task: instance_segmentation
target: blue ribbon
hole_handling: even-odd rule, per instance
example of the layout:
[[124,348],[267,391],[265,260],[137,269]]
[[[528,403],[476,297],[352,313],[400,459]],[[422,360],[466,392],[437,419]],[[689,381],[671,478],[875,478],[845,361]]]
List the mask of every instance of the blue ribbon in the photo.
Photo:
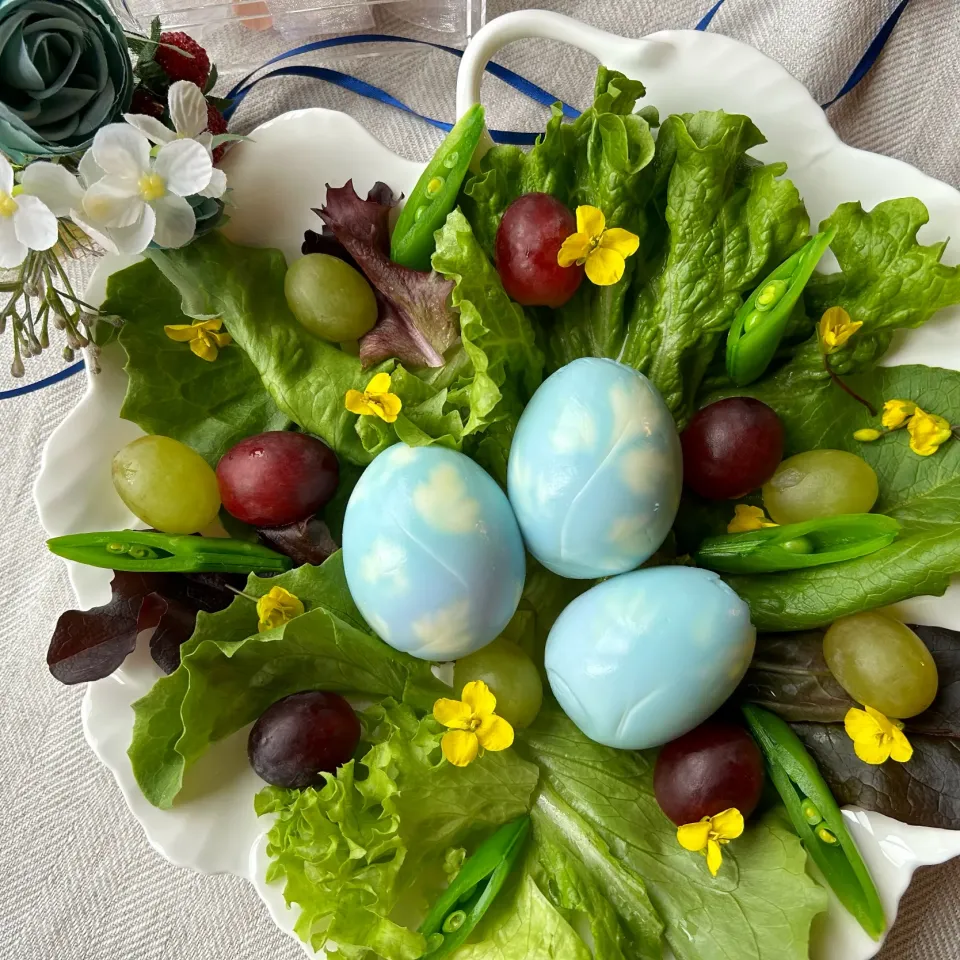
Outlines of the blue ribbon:
[[[224,112],[228,120],[246,97],[261,81],[275,77],[300,76],[323,80],[373,100],[392,106],[420,119],[441,130],[448,131],[453,127],[451,123],[423,115],[384,90],[358,78],[329,68],[306,65],[294,65],[279,68],[257,77],[260,70],[296,56],[333,47],[365,43],[412,43],[432,47],[462,58],[463,51],[450,46],[412,38],[379,34],[360,34],[310,42],[273,57],[241,79],[226,95],[232,102]],[[856,87],[868,73],[884,48],[893,30],[910,0],[900,0],[836,96],[822,106],[828,108]],[[564,116],[574,120],[580,112],[521,75],[491,61],[484,69],[535,102],[548,107],[559,101]],[[85,367],[82,360],[52,375],[24,386],[0,392],[0,400],[21,396],[57,383],[80,372]],[[491,137],[498,143],[525,145],[533,144],[539,134],[514,131],[491,130]],[[706,31],[725,0],[717,0],[696,25],[695,30]]]

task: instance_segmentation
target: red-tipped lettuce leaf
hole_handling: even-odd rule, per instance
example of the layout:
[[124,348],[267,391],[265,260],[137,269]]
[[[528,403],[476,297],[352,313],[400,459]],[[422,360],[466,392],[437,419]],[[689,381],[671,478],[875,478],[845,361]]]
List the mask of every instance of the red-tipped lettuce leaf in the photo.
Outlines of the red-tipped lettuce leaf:
[[258,529],[259,540],[267,546],[289,557],[297,566],[308,564],[318,566],[335,553],[339,548],[326,523],[317,517],[311,517],[305,520],[280,527]]
[[439,367],[444,365],[444,353],[459,339],[459,325],[449,300],[454,284],[435,273],[412,270],[392,262],[389,257],[389,207],[374,200],[362,200],[355,191],[351,180],[341,188],[328,187],[325,206],[316,211],[338,241],[354,259],[377,293],[380,306],[378,324],[360,340],[360,356],[365,367],[395,357],[410,367]]

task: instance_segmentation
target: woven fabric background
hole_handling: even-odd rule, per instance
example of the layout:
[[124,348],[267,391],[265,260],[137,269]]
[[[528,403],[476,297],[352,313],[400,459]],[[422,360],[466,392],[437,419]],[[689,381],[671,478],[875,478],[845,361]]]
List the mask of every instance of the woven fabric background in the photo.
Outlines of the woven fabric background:
[[[301,949],[274,928],[251,886],[233,877],[205,877],[171,866],[150,848],[112,780],[84,742],[80,721],[81,689],[61,687],[48,676],[43,657],[57,615],[73,603],[60,563],[46,553],[30,495],[46,438],[82,394],[84,377],[74,377],[49,389],[0,404],[3,466],[0,470],[0,948],[0,958],[28,960],[299,960]],[[855,146],[896,156],[954,185],[960,185],[957,116],[960,111],[960,14],[957,0],[912,0],[871,75],[828,114],[842,137]],[[896,0],[727,0],[709,27],[751,43],[786,65],[822,103],[837,93]],[[390,108],[315,81],[283,80],[264,84],[239,111],[232,126],[241,133],[288,108],[318,104],[352,113],[393,150],[425,160],[441,137],[435,130]],[[881,956],[883,960],[949,960],[960,956],[960,862],[919,871]],[[378,47],[374,56],[339,57],[337,67],[376,83],[430,116],[453,119],[456,60],[442,52]],[[620,34],[636,37],[659,29],[693,27],[713,0],[549,0],[542,4]],[[586,107],[595,65],[585,56],[556,44],[529,42],[508,47],[498,59],[576,106]],[[483,89],[491,126],[533,130],[541,127],[545,112],[492,78]],[[227,86],[248,66],[290,46],[252,34],[242,46],[210,46]],[[28,381],[61,369],[62,360],[54,352],[28,365]],[[10,349],[5,336],[0,347],[0,388],[9,386]],[[378,14],[377,30],[414,35],[411,27]],[[526,5],[520,0],[489,0],[489,18]]]

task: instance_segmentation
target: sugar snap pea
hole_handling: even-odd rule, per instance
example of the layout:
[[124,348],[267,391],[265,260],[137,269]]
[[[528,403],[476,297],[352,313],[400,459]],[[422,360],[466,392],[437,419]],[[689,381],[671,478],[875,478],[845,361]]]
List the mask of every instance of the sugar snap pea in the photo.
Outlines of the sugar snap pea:
[[725,573],[763,573],[799,569],[834,563],[871,554],[893,542],[899,533],[900,523],[894,518],[878,514],[850,514],[785,525],[768,527],[759,530],[711,537],[702,542],[694,556],[697,565]]
[[757,287],[736,314],[727,338],[726,365],[728,375],[737,385],[744,386],[758,379],[768,367],[784,334],[791,313],[819,261],[836,233],[836,226],[809,239],[806,244],[772,272]]
[[431,257],[435,249],[434,233],[442,227],[448,215],[454,208],[460,188],[468,170],[471,159],[484,131],[484,111],[482,105],[476,104],[467,111],[454,126],[439,147],[416,184],[400,214],[391,239],[391,260],[412,269],[429,270]]
[[124,530],[75,534],[50,539],[46,542],[51,552],[66,559],[94,566],[129,572],[210,572],[261,573],[286,571],[292,567],[292,560],[260,544],[223,538],[173,535],[147,531]]
[[887,926],[884,911],[876,887],[853,839],[845,827],[843,814],[810,755],[786,722],[767,711],[750,703],[741,707],[747,723],[765,758],[771,779],[780,794],[795,829],[808,853],[839,900],[874,940],[879,940]]
[[427,939],[427,950],[422,960],[439,960],[450,955],[463,943],[479,922],[499,892],[523,849],[530,827],[530,818],[525,816],[501,827],[477,848],[475,853],[464,862],[457,876],[436,902],[419,929]]

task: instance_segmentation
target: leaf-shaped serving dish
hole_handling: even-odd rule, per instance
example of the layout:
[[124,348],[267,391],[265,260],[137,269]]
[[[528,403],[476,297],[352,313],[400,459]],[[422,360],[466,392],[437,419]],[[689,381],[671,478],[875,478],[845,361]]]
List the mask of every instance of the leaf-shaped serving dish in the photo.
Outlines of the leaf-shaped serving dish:
[[[662,115],[716,108],[749,115],[769,140],[752,152],[762,161],[785,160],[815,225],[843,201],[860,200],[866,208],[898,196],[918,196],[930,209],[930,222],[919,238],[960,237],[960,192],[901,162],[844,145],[806,89],[783,68],[749,46],[712,32],[666,31],[639,40],[616,37],[557,14],[528,10],[494,20],[476,36],[463,58],[457,96],[460,114],[478,98],[484,64],[506,43],[534,36],[578,45],[608,66],[641,80]],[[264,827],[254,816],[252,797],[261,784],[245,762],[245,730],[219,743],[188,777],[178,803],[168,812],[151,807],[135,784],[126,753],[132,729],[131,702],[145,694],[160,674],[145,651],[139,650],[112,676],[89,686],[82,708],[84,732],[91,746],[114,775],[126,801],[155,848],[170,861],[203,872],[229,872],[252,880],[279,926],[291,933],[295,915],[285,908],[280,890],[265,885]],[[351,178],[362,195],[377,179],[408,195],[423,166],[392,153],[350,117],[320,108],[289,112],[256,129],[249,142],[238,145],[225,161],[235,206],[226,232],[239,243],[280,248],[290,259],[298,255],[304,230],[317,227],[312,208],[323,204],[326,183],[339,185]],[[142,431],[118,416],[126,385],[122,350],[115,344],[103,352],[101,375],[89,375],[86,395],[49,439],[34,492],[41,520],[49,536],[132,525],[134,521],[114,492],[108,470],[113,453]],[[960,832],[906,826],[883,815],[848,809],[849,824],[875,877],[890,920],[915,868],[960,855]],[[921,362],[960,370],[960,310],[952,309],[896,343],[884,363]],[[816,921],[812,954],[816,960],[865,960],[879,949],[833,899],[828,914]],[[960,629],[960,589],[939,598],[920,598],[903,605],[906,619]],[[97,606],[109,599],[109,571],[67,564],[81,608]],[[99,266],[87,299],[102,300],[107,275],[130,262],[111,257]],[[956,263],[960,244],[954,241],[945,259]]]

